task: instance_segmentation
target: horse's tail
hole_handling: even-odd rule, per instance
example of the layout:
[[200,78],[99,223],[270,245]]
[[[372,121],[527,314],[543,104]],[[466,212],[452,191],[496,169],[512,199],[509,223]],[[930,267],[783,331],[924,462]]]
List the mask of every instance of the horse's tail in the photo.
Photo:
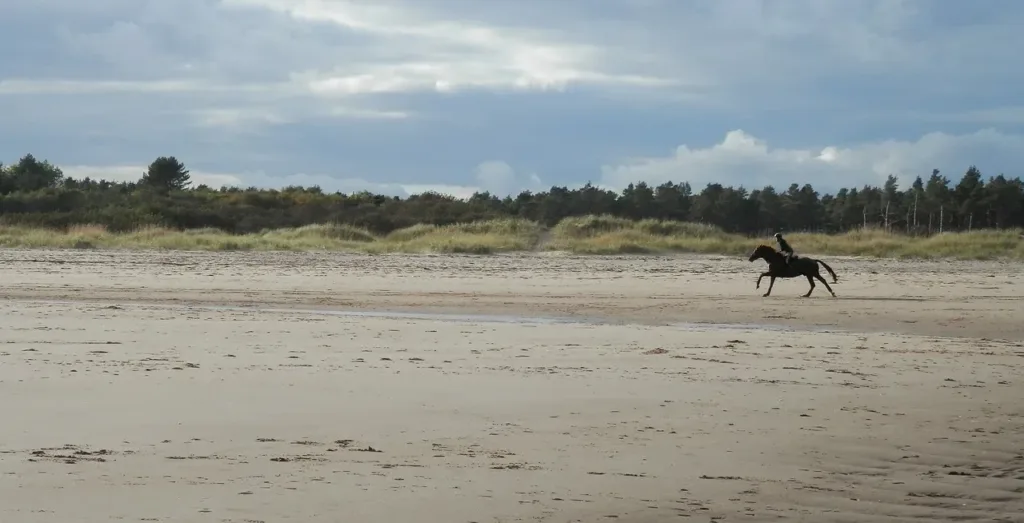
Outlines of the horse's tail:
[[838,278],[836,274],[830,266],[826,263],[819,259],[814,260],[826,269],[828,273],[833,277],[833,283],[837,283]]

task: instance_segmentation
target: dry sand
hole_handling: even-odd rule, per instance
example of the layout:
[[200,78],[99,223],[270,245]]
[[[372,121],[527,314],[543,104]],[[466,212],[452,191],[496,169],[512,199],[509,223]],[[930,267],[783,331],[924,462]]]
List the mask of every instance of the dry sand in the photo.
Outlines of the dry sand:
[[0,357],[0,518],[3,523],[140,521],[183,522],[381,522],[618,521],[1024,521],[1024,287],[1021,264],[881,261],[826,258],[841,276],[834,299],[821,286],[805,300],[806,280],[779,281],[768,299],[753,284],[764,263],[714,257],[614,258],[527,255],[484,257],[254,253],[165,253],[2,250],[3,291]]

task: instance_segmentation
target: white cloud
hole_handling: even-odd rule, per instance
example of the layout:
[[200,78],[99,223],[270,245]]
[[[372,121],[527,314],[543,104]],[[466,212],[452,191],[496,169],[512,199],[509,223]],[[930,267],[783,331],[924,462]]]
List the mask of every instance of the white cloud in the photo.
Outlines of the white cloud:
[[969,134],[955,135],[937,132],[927,134],[914,141],[889,140],[849,146],[829,146],[794,148],[773,148],[765,141],[740,130],[729,131],[721,142],[705,148],[695,148],[681,144],[671,155],[663,157],[636,158],[622,164],[603,166],[601,185],[619,190],[630,182],[644,181],[653,186],[669,181],[690,182],[696,192],[709,183],[718,183],[755,189],[771,184],[783,192],[790,183],[810,183],[820,191],[867,184],[881,185],[890,174],[897,176],[905,188],[918,176],[925,178],[937,167],[955,181],[971,164],[975,164],[984,174],[994,176],[1001,172],[985,170],[989,166],[1020,165],[1024,160],[1024,136],[1007,134],[988,129]]
[[341,106],[336,106],[328,109],[327,114],[338,117],[357,119],[388,120],[400,120],[409,118],[413,116],[411,113],[403,111],[386,111],[367,109],[352,108]]
[[[441,184],[409,184],[373,182],[360,178],[341,178],[323,175],[299,174],[276,176],[258,172],[240,173],[223,173],[194,170],[190,170],[190,178],[193,186],[206,185],[213,188],[228,187],[271,189],[281,189],[288,186],[298,186],[307,187],[318,186],[325,192],[340,192],[348,194],[363,191],[390,196],[406,197],[427,192],[445,194],[464,199],[479,191],[479,187]],[[119,182],[140,180],[147,167],[140,165],[121,165],[101,166],[71,165],[61,167],[65,176],[80,179],[88,178]]]
[[954,123],[959,123],[987,125],[1005,125],[1014,126],[1024,125],[1024,105],[1006,105],[989,108],[958,111],[912,112],[889,112],[887,116],[895,120],[905,121],[912,120],[930,122],[939,125]]
[[495,25],[457,20],[452,12],[431,16],[418,8],[424,4],[406,3],[396,6],[349,1],[227,0],[228,5],[258,6],[286,13],[296,18],[316,22],[329,22],[350,30],[376,36],[378,49],[364,59],[350,59],[328,71],[318,70],[295,75],[296,81],[305,82],[314,93],[325,95],[347,95],[413,91],[432,91],[449,92],[465,88],[562,89],[571,83],[623,84],[642,86],[672,85],[672,81],[659,77],[610,71],[606,69],[604,49],[599,45],[555,41],[551,36],[536,30],[502,28]]
[[[224,186],[245,188],[278,189],[288,186],[319,187],[326,192],[352,193],[366,190],[378,194],[403,197],[430,192],[448,195],[463,199],[471,197],[474,193],[487,191],[499,197],[514,196],[525,190],[538,191],[546,189],[537,174],[520,175],[506,163],[497,160],[480,163],[474,171],[477,184],[473,185],[371,182],[363,178],[340,178],[332,176],[311,174],[271,175],[262,172],[224,173],[190,169],[191,186],[205,185],[215,188]],[[120,182],[140,180],[147,167],[141,165],[117,165],[103,166],[72,165],[60,167],[66,176],[78,179],[89,178]]]
[[[94,180],[104,180],[116,182],[138,181],[146,171],[147,167],[143,165],[117,165],[103,166],[69,165],[60,167],[65,176],[77,179],[90,178]],[[236,175],[195,171],[190,171],[190,177],[193,186],[204,184],[213,187],[238,185],[242,179]]]
[[508,163],[501,161],[487,161],[479,164],[475,170],[475,177],[480,187],[494,195],[501,197],[510,195],[515,196],[524,190],[537,191],[546,189],[538,175],[534,172],[524,176],[517,173]]
[[[458,199],[469,199],[473,194],[481,191],[480,187],[441,184],[403,184],[399,185],[404,193],[395,195],[402,196],[431,192],[454,197]],[[372,192],[376,192],[372,189],[366,189]]]
[[[643,181],[655,186],[668,181],[689,182],[697,193],[709,182],[755,189],[769,184],[784,192],[791,183],[810,183],[819,191],[832,192],[842,187],[858,187],[865,184],[881,185],[889,174],[895,174],[905,188],[918,176],[926,178],[935,167],[955,181],[971,165],[977,165],[987,177],[1001,174],[1016,175],[990,169],[988,165],[1018,165],[1024,161],[1024,136],[1001,133],[990,129],[962,135],[930,133],[912,141],[889,140],[856,145],[791,148],[773,148],[765,141],[740,130],[729,131],[721,142],[704,148],[681,145],[669,156],[632,159],[622,164],[603,166],[597,186],[618,192],[628,184]],[[521,174],[504,161],[484,161],[474,169],[474,185],[434,183],[392,183],[361,178],[310,174],[272,175],[261,172],[228,173],[191,170],[193,185],[250,187],[278,189],[288,186],[320,186],[324,191],[350,193],[364,191],[402,197],[429,191],[465,199],[477,192],[487,191],[500,197],[516,195],[523,190],[544,191],[550,189],[536,173]],[[61,166],[66,176],[117,181],[137,181],[145,170],[143,165],[86,166]],[[584,184],[577,180],[570,183],[557,183],[572,189]],[[975,158],[979,161],[966,161],[962,158]]]
[[192,112],[198,126],[225,129],[238,133],[248,133],[257,132],[262,128],[268,126],[293,124],[320,118],[334,118],[350,120],[402,120],[414,116],[408,112],[375,110],[367,108],[354,108],[341,105],[323,107],[313,113],[314,107],[304,111],[299,107],[295,107],[290,111],[283,111],[268,105],[267,107],[226,107],[196,110]]
[[[208,86],[196,81],[186,80],[130,81],[82,80],[48,80],[12,79],[10,80],[0,80],[0,95],[78,95],[82,94],[138,92],[145,93],[174,93],[205,90],[217,90],[216,86]],[[221,86],[219,90],[228,90],[227,86]]]
[[[721,0],[705,4],[611,0],[599,4],[537,0],[491,0],[482,3],[453,0],[228,0],[177,0],[173,2],[96,0],[87,8],[73,0],[49,0],[4,8],[0,13],[43,13],[54,20],[49,29],[68,60],[68,75],[89,64],[103,73],[70,85],[51,73],[44,76],[59,85],[48,89],[199,89],[214,84],[239,88],[261,84],[323,96],[474,89],[562,90],[574,84],[663,95],[675,100],[699,101],[690,90],[714,97],[717,102],[744,102],[832,76],[885,72],[888,82],[917,80],[916,86],[940,89],[975,87],[969,82],[933,82],[955,70],[975,70],[997,62],[1009,73],[1021,59],[1013,50],[1022,11],[1003,3],[1004,11],[980,24],[948,24],[935,31],[936,11],[957,9],[924,0],[795,0],[769,3],[744,0]],[[8,75],[16,80],[43,80]],[[982,13],[995,7],[978,6]]]
[[261,124],[274,125],[279,125],[293,122],[292,118],[281,115],[273,111],[261,111],[257,109],[233,108],[217,108],[213,109],[203,109],[195,111],[199,125],[205,127],[224,127],[239,130],[244,130]]

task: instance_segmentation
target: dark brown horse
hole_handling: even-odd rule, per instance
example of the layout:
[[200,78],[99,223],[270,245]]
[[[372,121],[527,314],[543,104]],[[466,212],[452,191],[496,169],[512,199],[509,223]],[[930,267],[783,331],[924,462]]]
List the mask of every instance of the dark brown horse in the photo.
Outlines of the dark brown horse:
[[749,257],[750,263],[761,257],[768,263],[768,270],[759,276],[756,288],[759,288],[762,278],[766,276],[770,277],[769,290],[762,296],[766,297],[770,295],[776,278],[788,278],[806,276],[811,288],[802,297],[809,297],[816,286],[814,279],[818,279],[835,298],[836,294],[821,275],[819,269],[819,264],[826,269],[833,279],[833,283],[837,283],[837,276],[830,266],[823,261],[812,258],[794,256],[787,266],[784,254],[767,245],[762,244],[757,247]]

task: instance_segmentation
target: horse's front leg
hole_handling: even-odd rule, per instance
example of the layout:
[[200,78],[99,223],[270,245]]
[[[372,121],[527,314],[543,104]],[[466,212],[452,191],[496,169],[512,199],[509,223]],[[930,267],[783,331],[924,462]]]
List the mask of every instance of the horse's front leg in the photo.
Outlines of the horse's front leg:
[[776,277],[773,275],[769,275],[770,277],[770,282],[769,287],[767,291],[763,296],[764,297],[768,297],[770,294],[773,288]]
[[770,272],[765,272],[761,274],[757,280],[756,287],[754,288],[759,289],[760,283],[765,276],[770,276]]

